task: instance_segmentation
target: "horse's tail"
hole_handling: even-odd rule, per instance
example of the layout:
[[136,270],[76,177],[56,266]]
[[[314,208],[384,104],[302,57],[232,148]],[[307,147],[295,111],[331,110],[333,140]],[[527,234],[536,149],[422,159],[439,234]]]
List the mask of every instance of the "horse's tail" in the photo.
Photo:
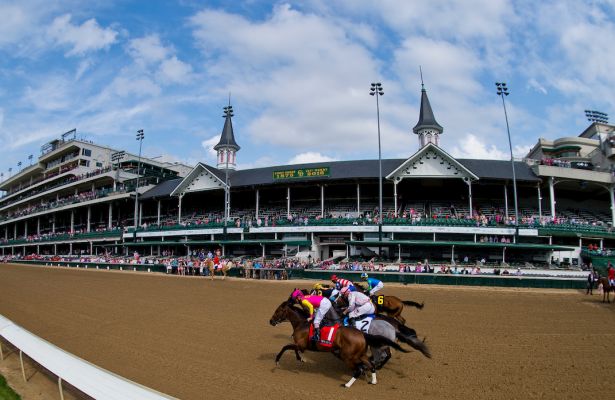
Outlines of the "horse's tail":
[[[421,341],[416,335],[416,332],[413,336],[406,333],[400,331],[396,336],[400,341],[409,345],[416,350],[420,351],[425,357],[430,358],[432,357],[429,349],[425,343],[425,339]],[[415,330],[408,328],[409,329],[413,331]]]
[[387,346],[392,347],[397,350],[406,353],[410,352],[403,348],[395,342],[383,336],[377,335],[372,335],[362,332],[365,338],[368,345],[374,347],[378,347]]
[[424,305],[424,301],[423,303],[419,303],[412,301],[408,300],[404,300],[401,302],[405,305],[413,306],[414,307],[418,309],[423,309]]

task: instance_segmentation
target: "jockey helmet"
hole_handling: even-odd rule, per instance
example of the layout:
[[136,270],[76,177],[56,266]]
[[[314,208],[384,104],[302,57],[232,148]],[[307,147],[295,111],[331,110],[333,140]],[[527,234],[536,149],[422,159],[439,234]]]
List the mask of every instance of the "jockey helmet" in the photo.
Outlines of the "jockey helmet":
[[350,291],[348,286],[346,286],[342,288],[340,292],[343,296],[346,296],[349,292]]
[[360,279],[368,279],[368,274],[364,272],[363,272],[360,277],[362,278]]
[[338,279],[337,275],[333,274],[332,276],[331,274],[331,281],[336,281]]
[[303,297],[303,293],[299,290],[297,289],[293,291],[291,297],[293,299],[297,299],[297,298],[301,299]]
[[317,283],[313,285],[313,289],[318,290],[322,290],[323,288],[322,284],[318,283]]

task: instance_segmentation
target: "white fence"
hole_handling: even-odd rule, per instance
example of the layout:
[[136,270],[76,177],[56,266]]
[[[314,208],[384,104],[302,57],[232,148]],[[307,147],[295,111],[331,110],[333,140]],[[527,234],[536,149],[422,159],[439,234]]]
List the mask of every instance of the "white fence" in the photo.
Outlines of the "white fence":
[[[62,382],[66,382],[83,393],[95,399],[105,400],[150,399],[174,399],[171,397],[138,384],[94,365],[76,356],[69,353],[42,339],[0,315],[0,336],[18,349],[23,379],[27,381],[24,369],[23,353],[58,377],[58,383],[60,398],[63,399]],[[4,352],[0,342],[0,359],[4,359]]]

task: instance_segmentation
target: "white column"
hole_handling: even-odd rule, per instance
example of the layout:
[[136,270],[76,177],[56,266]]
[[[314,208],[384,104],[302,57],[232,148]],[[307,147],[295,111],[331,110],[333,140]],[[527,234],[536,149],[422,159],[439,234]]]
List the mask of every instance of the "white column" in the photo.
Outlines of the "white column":
[[258,221],[259,215],[259,204],[260,200],[259,189],[256,189],[256,195],[255,193],[256,198],[255,205],[256,203],[255,212],[255,219],[257,219]]
[[357,183],[357,218],[360,214],[360,185],[361,184]]
[[157,205],[157,223],[158,227],[160,225],[161,215],[161,200],[158,200]]
[[265,244],[261,244],[262,248],[262,257],[264,261],[265,255]]
[[37,220],[37,235],[40,235],[40,217],[38,217]]
[[[52,233],[55,233],[56,229],[56,214],[54,214],[56,213],[52,214]],[[54,252],[54,254],[58,254],[56,253]]]
[[108,212],[108,228],[111,229],[113,225],[112,226],[113,212],[112,202],[109,203]]
[[321,185],[321,218],[324,218],[324,185]]
[[508,211],[508,199],[507,186],[508,185],[504,184],[504,194],[505,212],[505,217],[507,220],[509,216]]
[[398,202],[397,187],[398,183],[395,179],[394,184],[394,217],[397,218],[398,216]]
[[554,178],[550,176],[549,183],[550,199],[551,217],[555,219],[555,208],[556,200],[555,202],[554,183]]
[[287,187],[287,216],[289,219],[291,215],[290,210],[290,187]]
[[17,239],[17,223],[15,223],[14,226],[14,235],[13,239]]
[[143,205],[140,201],[139,203],[139,207],[138,222],[139,227],[142,223]]
[[91,206],[88,206],[87,209],[87,219],[86,232],[90,232],[91,230]]
[[[181,224],[182,206],[182,201],[183,195],[181,192],[178,197],[178,224]],[[226,211],[225,213],[225,218],[226,216]]]
[[542,209],[541,202],[542,200],[540,188],[540,184],[537,185],[538,202],[538,206],[539,220],[542,216]]
[[24,236],[28,237],[28,225],[27,220],[24,220]]
[[469,209],[470,217],[473,217],[473,213],[472,196],[472,181],[468,178],[467,182],[466,183],[468,186],[468,193]]
[[615,197],[614,188],[612,185],[609,190],[611,206],[612,224],[612,226],[615,226]]
[[71,209],[70,216],[70,231],[71,233],[74,232],[74,209]]

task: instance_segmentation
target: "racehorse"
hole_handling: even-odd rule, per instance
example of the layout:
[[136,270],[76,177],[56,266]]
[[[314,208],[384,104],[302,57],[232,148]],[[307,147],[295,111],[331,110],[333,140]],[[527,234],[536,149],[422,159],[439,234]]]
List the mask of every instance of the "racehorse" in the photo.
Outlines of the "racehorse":
[[230,260],[225,263],[222,263],[216,267],[216,266],[213,261],[214,260],[208,259],[206,262],[210,273],[211,279],[212,280],[214,280],[215,273],[216,271],[220,271],[223,276],[222,278],[223,280],[226,278],[227,274],[228,271],[236,265],[231,261]]
[[602,302],[605,302],[605,298],[610,304],[610,291],[615,292],[615,285],[611,285],[607,277],[600,277],[598,280],[598,286],[602,285],[603,291],[603,298]]
[[353,372],[352,378],[343,386],[349,388],[364,371],[370,370],[372,374],[371,384],[377,384],[376,369],[367,355],[368,346],[390,346],[402,352],[408,352],[396,343],[384,337],[367,334],[350,327],[340,326],[333,340],[333,344],[330,348],[311,341],[309,336],[310,324],[306,319],[303,311],[294,306],[290,299],[280,304],[270,319],[270,324],[274,326],[288,319],[293,328],[293,343],[285,345],[276,356],[276,365],[279,365],[279,361],[284,352],[288,350],[294,350],[297,360],[303,362],[303,357],[299,353],[305,352],[305,350],[325,352],[332,352],[342,360]]
[[[369,329],[367,333],[375,335],[381,335],[393,340],[397,339],[401,342],[406,343],[416,350],[420,351],[426,358],[431,358],[431,353],[424,340],[420,340],[415,330],[403,324],[396,319],[389,316],[376,313],[374,319],[369,325]],[[391,356],[390,350],[386,347],[372,348],[372,356],[376,363],[378,369],[382,368]],[[342,311],[338,307],[344,308],[348,306],[347,301],[343,296],[339,296],[333,303],[333,306],[325,318],[329,317],[334,318]]]
[[[397,319],[400,323],[405,324],[407,320],[401,315],[405,304],[421,310],[424,306],[424,303],[419,303],[408,300],[402,300],[395,296],[385,295],[374,295],[370,297],[378,313],[385,313],[391,317]],[[369,296],[369,290],[366,289],[359,285],[354,285],[363,291],[363,293]]]

